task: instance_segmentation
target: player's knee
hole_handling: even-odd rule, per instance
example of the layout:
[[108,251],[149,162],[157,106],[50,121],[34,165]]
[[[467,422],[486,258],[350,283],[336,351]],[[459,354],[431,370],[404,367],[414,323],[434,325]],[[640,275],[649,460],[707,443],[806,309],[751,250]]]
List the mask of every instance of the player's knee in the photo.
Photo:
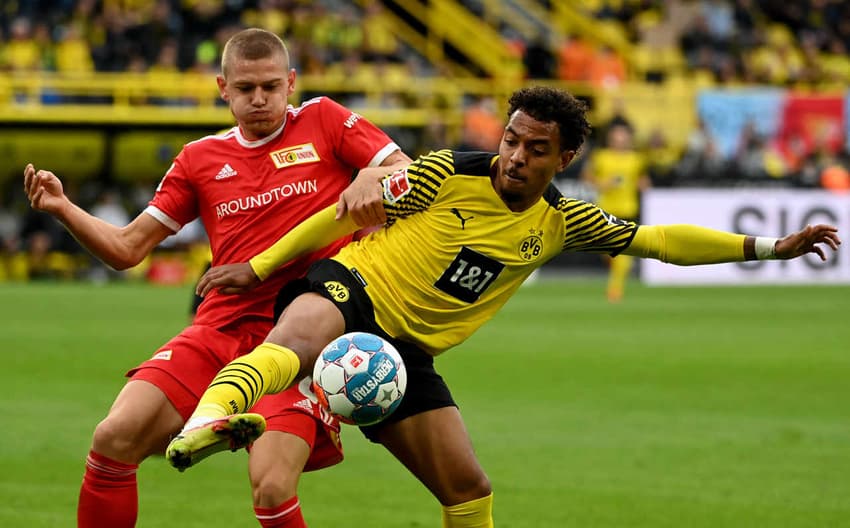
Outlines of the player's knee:
[[485,473],[481,473],[468,489],[466,495],[470,498],[466,500],[472,500],[482,498],[488,496],[492,493],[492,489],[491,482]]
[[273,508],[278,506],[296,495],[297,491],[297,481],[293,478],[287,475],[282,475],[276,472],[269,471],[265,471],[258,474],[251,473],[251,481],[253,500],[255,506],[266,508]]
[[114,459],[129,463],[139,463],[151,452],[148,444],[135,429],[131,423],[109,415],[96,426],[92,442],[92,448],[95,452]]
[[489,496],[492,492],[491,482],[485,473],[481,472],[464,479],[458,479],[452,487],[449,494],[441,499],[441,503],[445,505],[455,505],[483,498]]

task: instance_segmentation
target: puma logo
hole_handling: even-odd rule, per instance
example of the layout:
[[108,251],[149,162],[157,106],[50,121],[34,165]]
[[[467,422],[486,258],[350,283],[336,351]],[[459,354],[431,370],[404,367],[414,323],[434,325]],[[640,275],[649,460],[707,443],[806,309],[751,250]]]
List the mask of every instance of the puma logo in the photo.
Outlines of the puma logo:
[[471,219],[475,217],[472,216],[465,218],[461,215],[460,211],[456,208],[453,208],[449,211],[461,221],[461,226],[464,230],[466,221]]

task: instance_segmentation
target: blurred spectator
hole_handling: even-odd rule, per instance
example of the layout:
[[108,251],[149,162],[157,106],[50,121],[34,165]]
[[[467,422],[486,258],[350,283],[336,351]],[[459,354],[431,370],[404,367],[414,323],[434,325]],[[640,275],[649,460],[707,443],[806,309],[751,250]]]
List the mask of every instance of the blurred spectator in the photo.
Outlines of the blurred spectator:
[[21,230],[19,235],[26,258],[27,276],[31,279],[68,279],[75,278],[77,271],[76,255],[79,251],[79,246],[73,238],[66,235],[67,231],[55,220],[47,214],[31,211],[26,214],[21,224]]
[[541,37],[529,43],[525,50],[523,61],[526,72],[526,76],[531,79],[546,79],[553,78],[556,70],[556,60],[545,40]]
[[840,191],[844,183],[844,171],[850,169],[850,155],[845,146],[836,152],[830,146],[826,138],[819,138],[818,142],[813,150],[802,159],[799,170],[796,174],[796,183],[803,187],[820,187]]
[[850,193],[850,173],[844,166],[837,164],[833,164],[823,169],[821,173],[821,186],[825,189],[838,194],[845,194]]
[[12,22],[10,29],[10,37],[3,50],[4,68],[13,71],[33,71],[41,69],[42,65],[41,49],[33,36],[32,22],[28,18],[22,17],[17,17]]
[[625,62],[614,49],[607,45],[603,45],[594,56],[589,67],[589,80],[596,86],[602,88],[614,88],[620,86],[626,79],[626,66]]
[[846,88],[850,83],[850,56],[848,58],[847,47],[844,41],[837,37],[833,37],[829,40],[828,49],[819,55],[819,60],[826,82],[837,87]]
[[[597,192],[595,203],[604,210],[619,218],[634,221],[639,221],[640,193],[652,185],[646,173],[647,161],[644,154],[635,148],[633,128],[626,124],[617,124],[609,127],[604,146],[595,150],[584,167],[583,180],[591,185]],[[626,255],[619,255],[614,258],[606,257],[610,270],[606,293],[609,302],[620,302],[624,296],[625,283],[634,263],[634,257]]]
[[566,35],[558,50],[558,78],[565,81],[585,81],[589,79],[590,72],[590,68],[595,52],[594,48],[584,39],[575,35]]
[[107,4],[98,18],[98,32],[102,32],[92,50],[93,60],[98,71],[113,72],[125,70],[129,62],[129,58],[136,48],[136,44],[131,41],[126,33],[127,22],[122,13],[117,7],[106,7],[112,4]]
[[644,150],[647,163],[647,174],[653,187],[673,187],[676,183],[674,168],[680,156],[679,150],[671,146],[664,132],[661,128],[656,127],[652,129],[647,140],[646,148]]
[[179,72],[178,61],[178,44],[176,39],[168,38],[162,42],[155,59],[151,65],[148,71],[159,74],[173,74]]
[[687,185],[691,182],[710,182],[728,178],[726,163],[716,142],[705,125],[704,121],[700,118],[697,128],[689,135],[683,155],[674,168],[676,181],[680,184]]
[[58,29],[59,35],[56,47],[56,70],[62,73],[89,73],[94,71],[94,63],[92,59],[92,51],[88,43],[83,37],[81,30],[76,24],[69,24]]
[[735,25],[734,10],[727,0],[702,0],[700,5],[702,13],[705,19],[708,32],[714,42],[721,46],[726,47],[731,38],[735,32]]
[[634,127],[632,121],[628,118],[624,100],[620,97],[614,97],[612,103],[612,108],[610,116],[603,122],[593,127],[590,138],[593,144],[604,146],[608,140],[609,136],[609,131],[613,128],[619,126],[624,126],[633,131]]
[[241,22],[247,27],[259,27],[267,30],[279,35],[286,35],[289,30],[291,20],[290,13],[290,9],[285,8],[286,4],[286,0],[260,0],[255,7],[249,7],[242,12]]
[[175,40],[184,30],[182,19],[174,8],[170,0],[150,0],[144,3],[154,2],[149,12],[138,18],[138,23],[128,28],[129,37],[138,45],[138,52],[149,66],[159,59],[164,47],[170,43],[174,44]]
[[705,57],[713,57],[716,49],[708,24],[704,14],[700,13],[692,19],[691,24],[683,29],[679,41],[679,45],[686,57],[690,69],[697,68],[709,67],[712,59],[706,60]]
[[462,142],[457,150],[486,151],[497,151],[504,129],[504,122],[498,114],[494,98],[489,96],[475,97],[464,111],[463,120],[463,133]]
[[130,215],[121,201],[120,196],[117,191],[110,189],[103,189],[100,193],[95,203],[90,210],[92,215],[110,224],[120,227],[126,226],[130,220]]
[[752,182],[764,181],[769,179],[782,177],[785,172],[781,156],[768,146],[768,142],[757,130],[753,122],[748,122],[741,133],[739,146],[734,157],[734,169],[740,179]]
[[12,208],[11,200],[3,199],[0,203],[0,282],[12,280],[25,280],[27,276],[26,258],[21,252],[22,247],[19,235],[21,231],[21,215]]
[[793,83],[801,78],[804,62],[802,54],[795,46],[793,36],[785,26],[772,25],[765,34],[763,43],[754,49],[745,60],[746,67],[752,71],[757,82],[776,85],[785,85]]
[[399,43],[392,28],[392,22],[381,2],[373,0],[365,7],[362,23],[364,42],[363,46],[365,59],[369,61],[381,59],[389,61],[399,61]]
[[349,53],[362,50],[364,42],[364,32],[356,17],[355,12],[348,6],[332,10],[328,10],[320,4],[314,7],[309,17],[311,21],[310,36],[309,42],[314,46],[314,50],[323,50],[324,62],[336,62]]
[[757,28],[764,23],[766,18],[757,0],[735,0],[733,8],[733,14],[734,24],[736,31],[733,36],[735,44],[738,48],[751,48],[755,43],[755,36]]

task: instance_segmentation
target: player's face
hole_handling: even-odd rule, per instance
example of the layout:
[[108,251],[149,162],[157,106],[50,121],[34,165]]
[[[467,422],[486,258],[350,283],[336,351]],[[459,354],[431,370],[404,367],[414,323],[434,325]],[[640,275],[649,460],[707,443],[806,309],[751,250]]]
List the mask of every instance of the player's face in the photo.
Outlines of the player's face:
[[557,172],[563,170],[576,153],[572,151],[563,151],[560,147],[560,132],[557,123],[539,121],[518,109],[510,118],[500,143],[498,169],[493,181],[494,188],[512,211],[523,211],[538,201]]
[[228,65],[226,79],[220,75],[217,80],[222,99],[228,102],[231,111],[236,119],[245,138],[249,140],[256,140],[267,136],[279,128],[285,117],[288,96],[294,92],[295,70],[289,68],[287,61],[278,54],[271,57],[255,60],[235,59]]

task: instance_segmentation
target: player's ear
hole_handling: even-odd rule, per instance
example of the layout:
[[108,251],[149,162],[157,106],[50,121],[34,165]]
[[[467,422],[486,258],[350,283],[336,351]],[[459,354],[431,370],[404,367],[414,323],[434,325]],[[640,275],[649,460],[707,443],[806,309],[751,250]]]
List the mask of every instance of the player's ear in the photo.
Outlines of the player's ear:
[[223,76],[219,75],[216,78],[217,86],[218,86],[221,99],[229,103],[229,96],[225,89],[226,85],[226,81]]
[[575,150],[563,150],[560,154],[559,172],[564,170],[573,159],[574,159],[576,152]]
[[287,93],[287,97],[291,96],[295,92],[296,70],[293,68],[289,70],[287,78],[288,86]]

